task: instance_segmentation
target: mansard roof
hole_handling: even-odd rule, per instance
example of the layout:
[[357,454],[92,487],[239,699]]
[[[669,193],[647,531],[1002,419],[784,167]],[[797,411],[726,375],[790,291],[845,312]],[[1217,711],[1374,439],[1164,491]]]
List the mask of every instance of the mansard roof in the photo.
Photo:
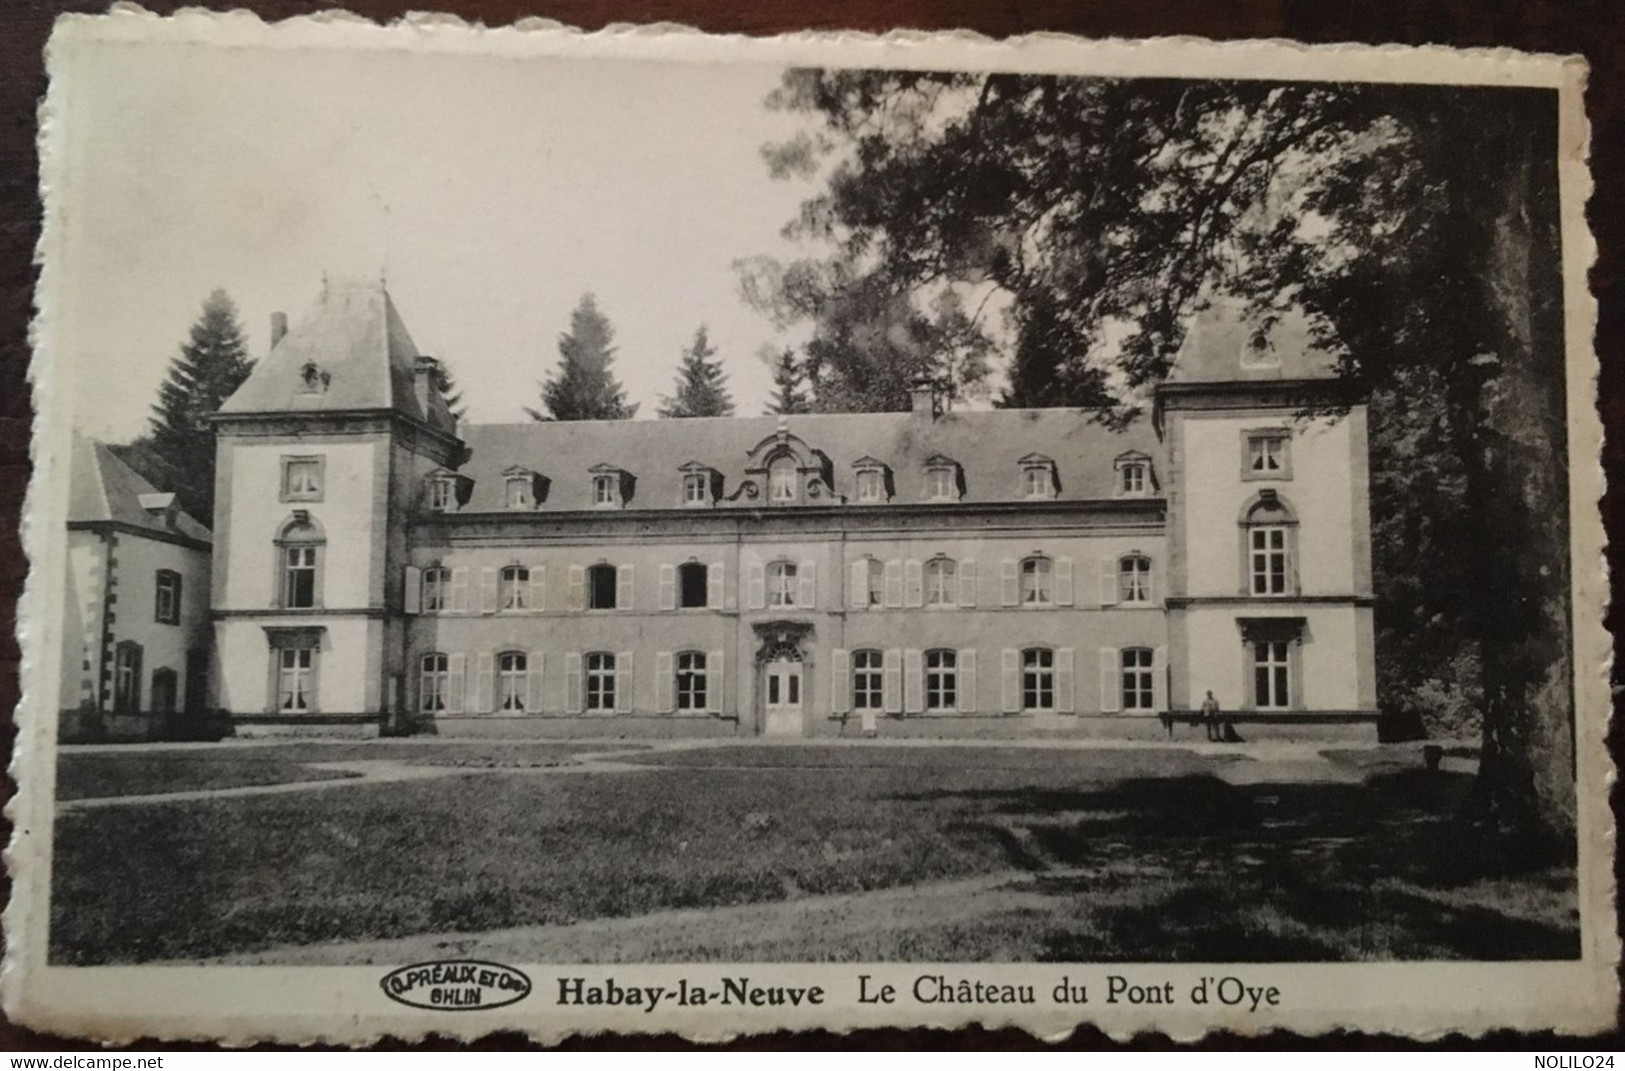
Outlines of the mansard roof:
[[71,445],[70,462],[68,524],[116,524],[122,527],[146,530],[160,536],[181,536],[204,543],[212,541],[209,528],[165,500],[174,497],[160,491],[116,456],[108,445],[96,442],[75,433]]
[[[582,479],[594,464],[609,464],[636,475],[646,488],[658,489],[660,479],[678,480],[669,459],[680,457],[702,462],[722,474],[725,499],[735,495],[753,467],[752,452],[776,434],[781,418],[790,435],[830,458],[836,494],[855,500],[855,461],[878,459],[892,470],[899,502],[920,500],[929,459],[949,457],[962,467],[966,491],[960,503],[1029,502],[1019,479],[1019,459],[1035,449],[1054,459],[1065,485],[1056,500],[1085,501],[1117,497],[1115,459],[1129,449],[1159,456],[1161,447],[1148,420],[1137,420],[1121,431],[1105,425],[1096,411],[1069,409],[956,411],[932,419],[909,413],[791,415],[784,417],[552,422],[463,426],[460,432],[472,455],[461,471],[475,479],[474,493],[464,511],[501,510],[503,473],[508,466],[522,465],[552,477],[562,486]],[[677,496],[655,491],[637,496],[633,509],[683,510]],[[566,493],[538,506],[539,513],[573,510],[575,497]],[[742,496],[726,504],[741,508],[764,508],[761,494],[753,500]]]
[[[438,390],[428,392],[428,409],[419,401],[414,383],[415,360],[420,356],[381,279],[324,280],[323,289],[313,308],[255,364],[251,375],[221,407],[221,414],[310,413],[387,409],[444,431],[451,432],[456,423]],[[309,364],[326,377],[320,391],[306,388],[303,372]]]
[[1336,378],[1339,354],[1322,346],[1313,334],[1311,321],[1301,310],[1287,310],[1266,330],[1260,331],[1260,322],[1247,311],[1246,303],[1236,298],[1216,297],[1192,318],[1167,380],[1168,384],[1229,383]]

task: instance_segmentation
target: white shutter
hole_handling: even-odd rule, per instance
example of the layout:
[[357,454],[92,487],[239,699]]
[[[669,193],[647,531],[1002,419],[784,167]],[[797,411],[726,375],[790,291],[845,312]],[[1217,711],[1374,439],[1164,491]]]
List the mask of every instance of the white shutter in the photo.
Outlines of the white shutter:
[[583,710],[583,658],[580,652],[571,652],[566,655],[566,711],[570,714],[581,714]]
[[1018,562],[1013,559],[1006,558],[1001,561],[1001,577],[1000,588],[1002,605],[1008,607],[1017,606],[1019,601]]
[[466,612],[470,609],[469,600],[469,580],[467,568],[457,568],[452,570],[452,577],[450,607],[454,612]]
[[831,697],[831,713],[836,714],[846,714],[850,709],[851,690],[850,671],[850,653],[845,647],[832,650]]
[[1099,570],[1100,602],[1102,606],[1109,606],[1116,605],[1118,601],[1118,560],[1114,557],[1108,556],[1100,559]]
[[1159,712],[1168,710],[1168,679],[1167,650],[1166,646],[1159,646],[1153,649],[1153,708]]
[[446,704],[448,714],[463,714],[465,710],[466,680],[466,655],[459,653],[448,655],[448,692]]
[[923,566],[921,561],[916,559],[909,559],[904,562],[904,605],[911,608],[923,606]]
[[849,594],[848,609],[860,610],[868,608],[868,578],[869,562],[866,557],[853,562],[850,568]]
[[526,712],[533,715],[542,713],[544,704],[545,666],[545,651],[534,650],[527,653],[527,689]]
[[1104,647],[1099,651],[1100,671],[1100,708],[1103,713],[1117,713],[1120,708],[1120,670],[1119,666],[1120,654],[1118,648]]
[[403,594],[403,613],[410,615],[415,615],[421,612],[422,569],[408,565],[404,571]]
[[616,694],[615,710],[617,714],[631,713],[634,707],[636,679],[632,652],[627,651],[616,654]]
[[477,665],[475,707],[476,712],[483,714],[491,713],[493,708],[494,676],[494,660],[491,652],[480,652],[477,656]]
[[568,574],[569,598],[568,609],[579,611],[585,609],[585,568],[578,565],[570,565]]
[[721,649],[710,651],[707,656],[706,673],[706,712],[713,714],[722,714],[724,707],[723,697],[726,680],[724,673],[724,653]]
[[913,714],[922,713],[924,708],[923,690],[923,662],[922,651],[915,649],[909,649],[904,651],[904,713]]
[[493,568],[483,568],[481,572],[480,595],[480,613],[494,613],[497,608],[497,570]]
[[901,560],[893,559],[887,561],[884,566],[883,581],[885,605],[892,608],[897,608],[903,606],[903,566]]
[[708,568],[707,585],[707,604],[709,608],[719,610],[724,608],[724,599],[725,567],[722,561],[711,562]]
[[674,695],[675,685],[673,667],[673,655],[669,652],[658,652],[656,656],[655,670],[657,681],[658,711],[663,714],[673,713],[675,707]]
[[1075,691],[1075,653],[1073,648],[1062,648],[1056,651],[1056,702],[1058,712],[1062,714],[1076,714]]
[[812,560],[803,560],[798,565],[798,580],[797,607],[807,609],[817,609],[816,563]]
[[634,598],[634,568],[631,564],[617,567],[616,578],[616,610],[628,610],[633,608]]
[[1063,606],[1071,606],[1074,602],[1074,563],[1071,557],[1061,557],[1056,560],[1055,567],[1055,596],[1057,604]]
[[1021,680],[1020,651],[1013,649],[1004,649],[1002,653],[1001,674],[1002,712],[1006,714],[1015,714],[1021,710]]
[[958,653],[958,675],[956,700],[957,712],[964,714],[971,714],[977,711],[977,702],[976,649],[961,649]]
[[670,564],[660,564],[658,574],[658,587],[659,609],[663,611],[669,611],[676,609],[676,568]]
[[766,596],[765,564],[758,560],[752,560],[748,563],[747,584],[747,608],[753,610],[760,610],[766,607]]
[[529,609],[536,613],[546,610],[546,566],[537,562],[529,567],[530,587],[530,602]]
[[958,563],[958,590],[957,594],[958,604],[964,608],[974,608],[977,604],[977,577],[976,562],[972,559],[966,559]]
[[900,713],[902,709],[902,660],[903,654],[900,649],[888,649],[884,652],[883,683],[883,698],[884,710],[888,713]]

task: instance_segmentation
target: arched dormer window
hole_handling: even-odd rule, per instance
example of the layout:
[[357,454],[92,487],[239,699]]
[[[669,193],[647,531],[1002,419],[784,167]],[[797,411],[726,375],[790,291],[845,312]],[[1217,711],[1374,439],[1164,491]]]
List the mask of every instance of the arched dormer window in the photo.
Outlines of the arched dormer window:
[[793,457],[787,454],[779,454],[768,463],[768,499],[771,504],[780,505],[795,503],[799,498],[799,467]]
[[1243,593],[1257,597],[1283,597],[1297,594],[1299,589],[1297,555],[1299,542],[1297,517],[1290,505],[1273,489],[1260,491],[1245,504],[1240,514]]
[[325,551],[325,535],[318,524],[303,511],[297,511],[283,526],[277,538],[279,569],[277,589],[277,606],[286,609],[311,609],[321,605],[323,556]]

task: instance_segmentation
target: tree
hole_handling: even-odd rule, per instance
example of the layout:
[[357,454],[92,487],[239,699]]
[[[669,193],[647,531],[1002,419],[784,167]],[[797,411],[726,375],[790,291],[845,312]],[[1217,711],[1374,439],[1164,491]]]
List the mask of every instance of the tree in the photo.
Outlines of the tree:
[[770,415],[784,415],[808,413],[812,411],[812,406],[805,389],[807,378],[805,371],[797,360],[793,349],[787,347],[774,359],[770,348],[764,347],[763,357],[773,364],[774,391],[766,411]]
[[150,449],[137,449],[138,453],[151,453],[176,482],[165,487],[175,492],[185,511],[207,523],[213,519],[215,448],[210,418],[249,375],[252,365],[235,305],[223,289],[216,289],[204,300],[201,315],[170,366],[150,419]]
[[540,385],[545,413],[527,406],[526,411],[534,420],[596,420],[631,419],[639,406],[627,404],[624,390],[610,370],[615,354],[613,325],[599,309],[593,294],[586,293],[572,312],[570,331],[561,335],[558,342],[560,359],[557,371]]
[[726,377],[719,361],[715,360],[716,350],[709,341],[706,327],[702,324],[696,331],[693,341],[683,354],[673,396],[662,400],[659,416],[666,418],[732,416],[735,408],[726,384]]
[[465,424],[467,417],[467,408],[463,401],[463,397],[456,383],[450,364],[443,359],[438,362],[437,386],[443,396],[447,406],[459,425]]
[[[812,320],[816,337],[855,333],[844,311],[852,293],[919,303],[947,287],[993,287],[1004,309],[1000,322],[971,318],[1010,361],[1007,404],[1085,404],[1102,396],[1137,404],[1167,374],[1190,313],[1218,291],[1246,297],[1262,329],[1290,306],[1307,311],[1322,341],[1343,351],[1342,372],[1374,392],[1373,426],[1397,441],[1373,444],[1373,463],[1396,464],[1405,422],[1392,420],[1408,388],[1435,389],[1446,421],[1435,445],[1449,454],[1435,483],[1455,480],[1469,510],[1497,503],[1494,523],[1480,513],[1460,525],[1447,518],[1411,559],[1377,565],[1422,571],[1451,554],[1461,559],[1442,588],[1414,598],[1445,625],[1436,650],[1475,654],[1483,708],[1484,749],[1472,827],[1488,834],[1501,858],[1573,843],[1573,753],[1569,663],[1563,388],[1552,94],[1539,91],[1316,84],[1179,82],[891,71],[790,71],[769,105],[808,116],[814,130],[764,153],[774,174],[824,177],[788,231],[827,252],[788,265],[745,263],[744,294],[785,321]],[[1430,518],[1450,508],[1389,481],[1390,507]]]

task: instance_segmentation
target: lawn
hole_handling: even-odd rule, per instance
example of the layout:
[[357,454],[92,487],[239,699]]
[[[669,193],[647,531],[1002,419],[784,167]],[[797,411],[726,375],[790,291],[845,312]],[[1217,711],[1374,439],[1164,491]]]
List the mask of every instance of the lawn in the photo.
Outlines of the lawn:
[[646,755],[647,772],[555,775],[490,774],[234,799],[158,803],[58,816],[53,877],[51,959],[58,963],[128,962],[214,956],[283,946],[635,916],[668,908],[787,903],[811,897],[986,875],[1020,885],[1020,894],[991,893],[971,911],[928,911],[878,929],[847,908],[841,925],[783,924],[766,937],[675,949],[670,959],[796,959],[1267,961],[1414,958],[1565,958],[1579,954],[1572,872],[1483,876],[1451,852],[1449,815],[1471,783],[1467,775],[1383,768],[1359,783],[1231,785],[1213,775],[1213,761],[1182,750],[1077,751],[986,748],[723,748]]

